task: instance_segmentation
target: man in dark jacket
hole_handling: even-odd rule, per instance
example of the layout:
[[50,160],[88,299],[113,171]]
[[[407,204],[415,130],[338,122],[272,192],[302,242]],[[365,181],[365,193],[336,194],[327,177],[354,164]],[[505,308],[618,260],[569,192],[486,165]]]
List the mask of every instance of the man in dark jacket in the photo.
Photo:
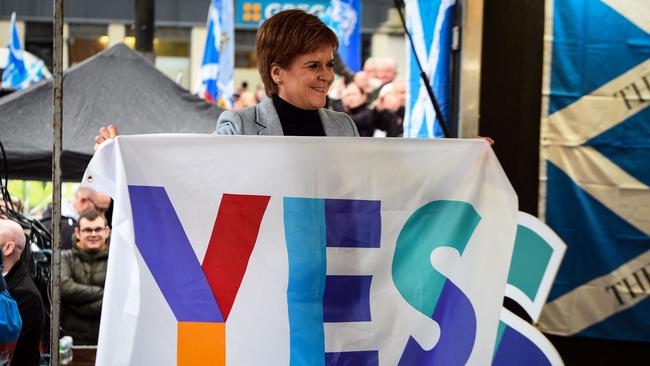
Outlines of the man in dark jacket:
[[[80,186],[75,193],[71,204],[73,210],[69,210],[69,216],[62,215],[61,220],[61,249],[72,249],[74,240],[73,237],[74,229],[76,226],[76,221],[80,213],[88,209],[93,209],[103,213],[108,219],[110,227],[110,216],[107,211],[110,207],[111,199],[109,196],[85,186]],[[52,233],[52,206],[50,205],[43,214],[40,222]]]
[[108,240],[110,229],[104,216],[96,210],[90,209],[82,212],[75,228],[75,234],[76,242],[72,249],[63,251],[61,255],[61,296],[62,306],[61,323],[63,335],[72,336],[74,344],[81,345],[95,345],[97,342],[108,256]]
[[5,279],[7,283],[7,288],[10,294],[17,302],[23,325],[12,360],[12,365],[28,366],[32,365],[36,366],[40,364],[40,355],[39,344],[42,332],[45,315],[42,299],[39,291],[30,276],[24,261],[20,259],[21,254],[25,248],[26,242],[23,231],[19,224],[9,220],[0,220],[0,247],[6,272]]

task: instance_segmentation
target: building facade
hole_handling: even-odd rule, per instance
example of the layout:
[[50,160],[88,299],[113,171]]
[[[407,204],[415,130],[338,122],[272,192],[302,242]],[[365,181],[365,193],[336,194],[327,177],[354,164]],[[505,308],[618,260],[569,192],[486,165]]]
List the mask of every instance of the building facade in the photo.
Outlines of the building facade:
[[[155,0],[155,29],[154,50],[156,67],[184,87],[191,90],[197,81],[198,70],[202,59],[206,34],[206,21],[210,0]],[[64,6],[64,68],[72,66],[117,43],[123,42],[131,47],[135,46],[134,16],[135,0],[116,0],[109,2],[97,0],[67,0]],[[260,20],[280,10],[288,8],[299,8],[315,12],[327,5],[330,0],[234,0],[236,22],[235,35],[235,86],[246,80],[253,89],[260,81],[256,69],[255,46],[255,34]],[[0,47],[6,47],[9,39],[9,22],[12,12],[16,12],[18,28],[24,49],[43,59],[51,70],[53,53],[52,30],[53,3],[36,0],[3,0],[0,4]],[[386,0],[362,1],[362,46],[363,60],[371,55],[396,57],[397,52],[395,47],[404,48],[403,35],[394,24],[400,20],[390,12],[394,1]],[[398,57],[400,72],[404,70],[403,57]]]

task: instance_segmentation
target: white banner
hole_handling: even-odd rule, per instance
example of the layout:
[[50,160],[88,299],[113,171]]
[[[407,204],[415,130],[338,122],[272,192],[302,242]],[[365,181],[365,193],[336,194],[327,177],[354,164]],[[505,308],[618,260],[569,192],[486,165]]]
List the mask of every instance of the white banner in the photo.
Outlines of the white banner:
[[517,198],[491,149],[484,140],[425,140],[191,135],[123,136],[102,146],[88,166],[83,182],[115,198],[111,245],[96,365],[316,365],[320,364],[391,365],[465,364],[484,365],[491,361],[517,223]]

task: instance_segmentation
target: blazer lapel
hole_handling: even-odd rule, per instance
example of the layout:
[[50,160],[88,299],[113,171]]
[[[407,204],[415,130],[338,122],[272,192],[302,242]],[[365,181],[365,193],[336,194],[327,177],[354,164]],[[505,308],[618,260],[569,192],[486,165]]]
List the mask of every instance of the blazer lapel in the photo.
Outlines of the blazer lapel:
[[279,117],[273,103],[272,99],[268,97],[264,97],[260,103],[256,107],[256,122],[260,127],[257,134],[260,135],[277,135],[282,136],[284,135]]
[[325,108],[319,108],[319,116],[321,120],[324,130],[326,136],[341,136],[345,135],[341,124],[337,123],[333,123],[334,121],[330,115],[328,115]]

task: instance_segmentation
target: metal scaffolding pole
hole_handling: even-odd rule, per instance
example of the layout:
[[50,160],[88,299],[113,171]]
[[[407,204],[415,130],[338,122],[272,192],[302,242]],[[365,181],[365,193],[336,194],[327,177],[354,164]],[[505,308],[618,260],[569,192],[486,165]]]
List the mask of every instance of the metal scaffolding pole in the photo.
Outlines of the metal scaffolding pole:
[[50,349],[50,365],[59,366],[59,347],[60,303],[60,267],[61,211],[61,165],[62,143],[63,103],[63,77],[62,73],[63,59],[63,0],[54,0],[53,43],[54,52],[53,63],[53,143],[52,166],[53,195],[52,226],[51,289]]

